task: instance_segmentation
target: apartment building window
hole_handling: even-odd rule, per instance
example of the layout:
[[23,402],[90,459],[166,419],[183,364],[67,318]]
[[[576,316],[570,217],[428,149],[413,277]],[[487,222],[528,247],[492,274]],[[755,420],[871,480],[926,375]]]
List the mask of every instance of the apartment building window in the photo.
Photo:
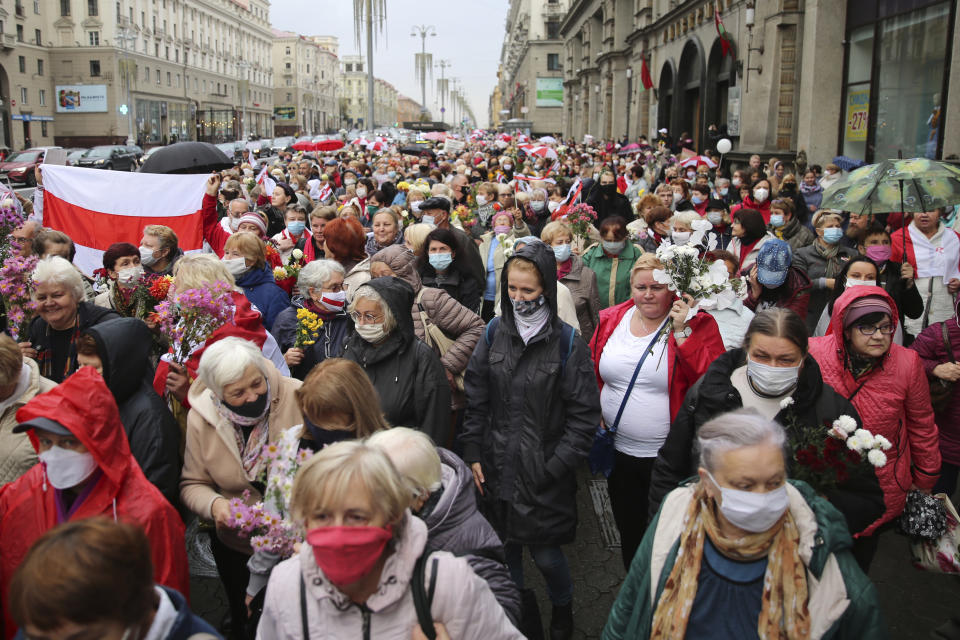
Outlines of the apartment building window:
[[175,61],[179,63],[180,59],[179,49],[175,49]]
[[168,61],[170,57],[170,50],[169,46],[165,46],[165,57]]
[[168,87],[172,86],[172,75],[170,71],[166,72],[166,79],[167,85]]
[[288,102],[292,101],[292,93],[287,93],[286,96],[286,101]]
[[28,89],[23,86],[20,90],[20,97],[21,105],[25,105],[28,104]]
[[116,2],[116,12],[117,22],[118,26],[121,23],[122,13],[120,2]]
[[559,54],[553,53],[547,53],[547,70],[552,71],[561,71],[560,58]]
[[39,100],[39,105],[41,106],[45,106],[46,104],[46,93],[45,89],[40,89],[38,94]]
[[60,0],[60,10],[61,16],[71,16],[71,4],[70,0]]
[[161,84],[161,72],[158,68],[156,71],[156,84],[159,85]]
[[291,70],[291,63],[287,62],[286,64],[285,62],[285,70],[287,70],[287,71]]
[[89,46],[100,46],[100,31],[89,31],[88,34]]
[[38,46],[42,44],[42,37],[41,30],[39,29],[35,29],[35,42]]
[[145,12],[143,11],[141,11],[141,28],[145,27]]
[[90,60],[89,65],[90,77],[99,77],[101,73],[100,60]]
[[348,63],[348,64],[345,65],[345,71],[348,72],[352,72],[353,70],[353,65]]
[[37,62],[37,75],[39,76],[43,76],[44,74],[44,62],[42,59],[38,59]]
[[25,56],[19,56],[18,58],[19,70],[20,73],[26,73],[26,61]]
[[287,78],[286,81],[286,86],[292,86],[292,80],[289,78]]
[[159,44],[155,42],[154,47],[155,47],[154,56],[157,58],[159,58]]
[[16,37],[18,42],[23,42],[24,40],[24,29],[23,25],[16,25]]
[[34,0],[33,4],[34,12],[37,15],[41,14],[40,13],[40,4],[39,0]]
[[180,77],[177,73],[174,77],[174,87],[179,89],[180,85]]
[[152,29],[155,33],[157,29],[157,16],[153,14],[152,19]]
[[99,14],[98,0],[87,0],[88,8],[88,16],[98,16]]
[[150,71],[149,67],[145,67],[145,71],[144,80],[145,82],[149,82],[150,78]]
[[45,121],[41,121],[41,136],[43,137],[47,137],[48,135],[48,123]]
[[559,30],[560,28],[560,23],[556,21],[546,21],[547,33],[547,39],[558,39],[560,36]]

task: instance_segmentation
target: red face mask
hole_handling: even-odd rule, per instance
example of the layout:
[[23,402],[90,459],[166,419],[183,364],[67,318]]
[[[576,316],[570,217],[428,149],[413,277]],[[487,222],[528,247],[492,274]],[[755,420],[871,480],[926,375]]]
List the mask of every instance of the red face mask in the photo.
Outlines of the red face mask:
[[335,585],[348,585],[357,582],[371,571],[381,556],[387,543],[393,536],[391,524],[384,527],[361,526],[355,527],[339,526],[321,527],[310,530],[306,536],[307,543],[311,545],[317,565]]

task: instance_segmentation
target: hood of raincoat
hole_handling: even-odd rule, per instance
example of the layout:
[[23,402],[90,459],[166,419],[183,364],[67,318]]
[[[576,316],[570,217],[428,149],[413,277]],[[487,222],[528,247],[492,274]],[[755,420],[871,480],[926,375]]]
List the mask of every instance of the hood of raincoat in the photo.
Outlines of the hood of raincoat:
[[539,271],[544,287],[543,294],[551,312],[551,321],[557,317],[557,282],[556,259],[553,250],[541,241],[528,243],[507,260],[502,271],[501,286],[501,316],[504,324],[510,332],[516,334],[517,332],[513,309],[509,296],[508,279],[510,264],[515,260],[522,259],[532,262]]
[[833,311],[830,322],[830,332],[834,338],[837,350],[843,359],[846,355],[846,346],[844,337],[843,320],[847,310],[854,301],[867,297],[878,297],[888,304],[891,310],[891,320],[895,329],[898,324],[899,315],[897,307],[893,299],[883,288],[876,286],[858,286],[847,288],[834,303]]
[[416,294],[423,286],[419,273],[416,268],[416,255],[403,245],[392,245],[375,253],[371,258],[371,262],[381,262],[387,265],[394,273],[398,277],[410,284]]
[[394,277],[382,277],[373,279],[361,285],[371,287],[381,296],[390,309],[397,323],[390,337],[398,339],[402,344],[402,349],[404,349],[415,340],[414,326],[411,313],[415,295],[412,287],[404,280]]
[[118,405],[123,403],[139,388],[147,375],[148,385],[153,376],[148,357],[152,346],[152,334],[144,322],[137,318],[118,318],[89,327],[85,332],[94,338],[102,363],[102,376]]

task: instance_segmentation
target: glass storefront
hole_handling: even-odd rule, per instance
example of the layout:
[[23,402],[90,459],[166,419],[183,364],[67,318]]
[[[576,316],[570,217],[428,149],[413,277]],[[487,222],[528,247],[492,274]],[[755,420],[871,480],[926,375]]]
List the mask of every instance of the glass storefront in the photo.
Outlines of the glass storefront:
[[841,152],[844,156],[869,162],[898,157],[916,157],[939,158],[942,152],[943,119],[941,113],[946,84],[947,59],[950,54],[952,24],[951,1],[927,2],[920,0],[887,0],[880,2],[849,1],[848,6],[848,29],[844,99],[842,111]]
[[190,131],[191,121],[189,104],[183,104],[174,102],[137,99],[135,113],[138,136],[138,144],[165,144],[190,139]]

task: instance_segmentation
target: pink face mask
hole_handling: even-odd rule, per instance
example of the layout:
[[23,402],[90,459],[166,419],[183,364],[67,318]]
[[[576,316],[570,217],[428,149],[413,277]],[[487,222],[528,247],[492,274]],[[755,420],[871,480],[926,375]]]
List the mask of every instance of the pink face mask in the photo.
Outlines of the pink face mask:
[[392,526],[384,527],[360,526],[356,527],[336,526],[315,528],[307,532],[306,541],[311,547],[317,564],[331,582],[339,586],[349,585],[357,582],[371,571],[381,556],[387,543],[393,536]]
[[866,248],[866,256],[875,262],[880,263],[888,261],[891,256],[891,245],[874,245]]
[[510,225],[497,225],[493,227],[494,233],[499,234],[503,234],[510,233],[511,229]]

